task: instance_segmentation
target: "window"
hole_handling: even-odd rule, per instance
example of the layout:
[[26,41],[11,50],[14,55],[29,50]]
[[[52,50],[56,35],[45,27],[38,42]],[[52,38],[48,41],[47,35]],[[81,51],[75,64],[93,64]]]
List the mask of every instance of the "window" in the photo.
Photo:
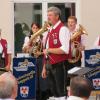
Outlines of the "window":
[[22,48],[24,41],[25,36],[29,34],[30,29],[32,21],[33,22],[35,22],[41,25],[39,26],[43,26],[42,25],[47,19],[47,8],[52,6],[56,6],[61,9],[62,14],[61,17],[61,18],[63,22],[67,22],[67,18],[71,15],[76,16],[78,20],[80,20],[78,14],[79,16],[79,2],[76,0],[55,0],[57,1],[49,0],[42,0],[44,1],[40,0],[14,0],[14,40],[15,38],[14,46],[15,54],[19,53],[19,52],[21,53],[22,52]]
[[22,51],[22,47],[24,42],[24,38],[29,35],[30,30],[32,22],[34,22],[40,24],[41,27],[42,23],[42,4],[40,3],[15,3],[14,6],[14,16],[15,14],[14,21],[14,27],[15,31],[14,29],[15,43],[15,54],[23,52]]
[[75,3],[48,3],[48,7],[54,6],[58,7],[61,11],[61,19],[64,23],[67,22],[67,18],[71,15],[75,16]]

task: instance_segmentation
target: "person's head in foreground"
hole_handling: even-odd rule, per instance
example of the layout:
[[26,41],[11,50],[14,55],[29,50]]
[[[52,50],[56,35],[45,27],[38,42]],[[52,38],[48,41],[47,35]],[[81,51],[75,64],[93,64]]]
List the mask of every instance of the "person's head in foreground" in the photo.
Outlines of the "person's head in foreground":
[[[70,82],[70,90],[69,90],[69,93],[70,95],[68,100],[73,100],[72,98],[76,98],[76,99],[74,99],[74,100],[87,100],[88,99],[91,93],[91,92],[93,88],[91,82],[87,79],[83,77],[80,77],[78,76],[71,79],[71,82]],[[71,98],[71,97],[73,97]],[[79,99],[78,99],[79,98]]]
[[17,82],[14,76],[9,72],[6,72],[1,75],[0,76],[0,99],[5,99],[3,100],[7,99],[10,99],[11,100],[16,98],[17,96]]

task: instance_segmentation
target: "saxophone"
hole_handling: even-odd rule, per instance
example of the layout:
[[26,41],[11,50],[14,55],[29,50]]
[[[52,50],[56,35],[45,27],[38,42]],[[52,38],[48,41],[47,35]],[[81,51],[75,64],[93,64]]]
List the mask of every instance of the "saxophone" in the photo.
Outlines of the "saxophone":
[[81,50],[79,48],[81,44],[80,43],[76,41],[78,37],[79,38],[82,34],[83,36],[83,34],[88,35],[85,29],[82,25],[79,24],[79,26],[78,30],[74,33],[73,34],[71,37],[70,41],[72,42],[70,43],[74,45],[73,51],[72,49],[71,53],[72,57],[69,59],[68,58],[68,62],[73,63],[74,63],[78,62],[81,57]]
[[41,52],[42,47],[41,49],[41,43],[40,42],[36,42],[36,40],[38,37],[39,36],[43,35],[41,34],[47,31],[48,30],[47,26],[48,28],[49,22],[45,21],[45,22],[42,28],[38,31],[32,35],[29,41],[28,46],[24,47],[23,50],[24,53],[30,53],[28,54],[32,55],[37,58],[39,56],[35,55],[37,51]]

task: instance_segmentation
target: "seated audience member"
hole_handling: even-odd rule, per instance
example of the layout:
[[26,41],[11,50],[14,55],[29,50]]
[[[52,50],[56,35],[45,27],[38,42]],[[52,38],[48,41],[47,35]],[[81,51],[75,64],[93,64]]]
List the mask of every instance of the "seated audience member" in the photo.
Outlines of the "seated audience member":
[[89,80],[83,77],[81,77],[77,76],[77,77],[72,78],[70,83],[69,96],[67,100],[85,100],[89,99],[89,97],[91,93],[92,89],[92,85]]
[[0,76],[0,100],[15,100],[15,99],[17,96],[17,82],[14,76],[9,72],[6,72],[1,75]]

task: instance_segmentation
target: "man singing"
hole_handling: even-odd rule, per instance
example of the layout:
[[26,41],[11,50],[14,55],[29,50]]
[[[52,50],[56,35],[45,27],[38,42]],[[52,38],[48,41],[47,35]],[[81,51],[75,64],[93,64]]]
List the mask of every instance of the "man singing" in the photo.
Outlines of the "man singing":
[[[61,15],[61,12],[59,8],[55,7],[52,7],[48,8],[48,14],[47,12],[48,19],[48,23],[49,21],[52,25],[48,31],[47,38],[46,36],[45,43],[45,48],[43,52],[44,52],[45,57],[47,56],[49,58],[50,68],[48,68],[48,75],[51,91],[54,97],[54,99],[53,100],[63,100],[65,99],[64,84],[64,66],[66,66],[66,60],[68,59],[69,49],[69,45],[70,37],[68,29],[64,26],[60,19]],[[46,78],[47,73],[46,66],[46,61],[44,61],[44,65],[42,73],[42,77],[45,78]],[[51,100],[53,99],[49,99]]]

